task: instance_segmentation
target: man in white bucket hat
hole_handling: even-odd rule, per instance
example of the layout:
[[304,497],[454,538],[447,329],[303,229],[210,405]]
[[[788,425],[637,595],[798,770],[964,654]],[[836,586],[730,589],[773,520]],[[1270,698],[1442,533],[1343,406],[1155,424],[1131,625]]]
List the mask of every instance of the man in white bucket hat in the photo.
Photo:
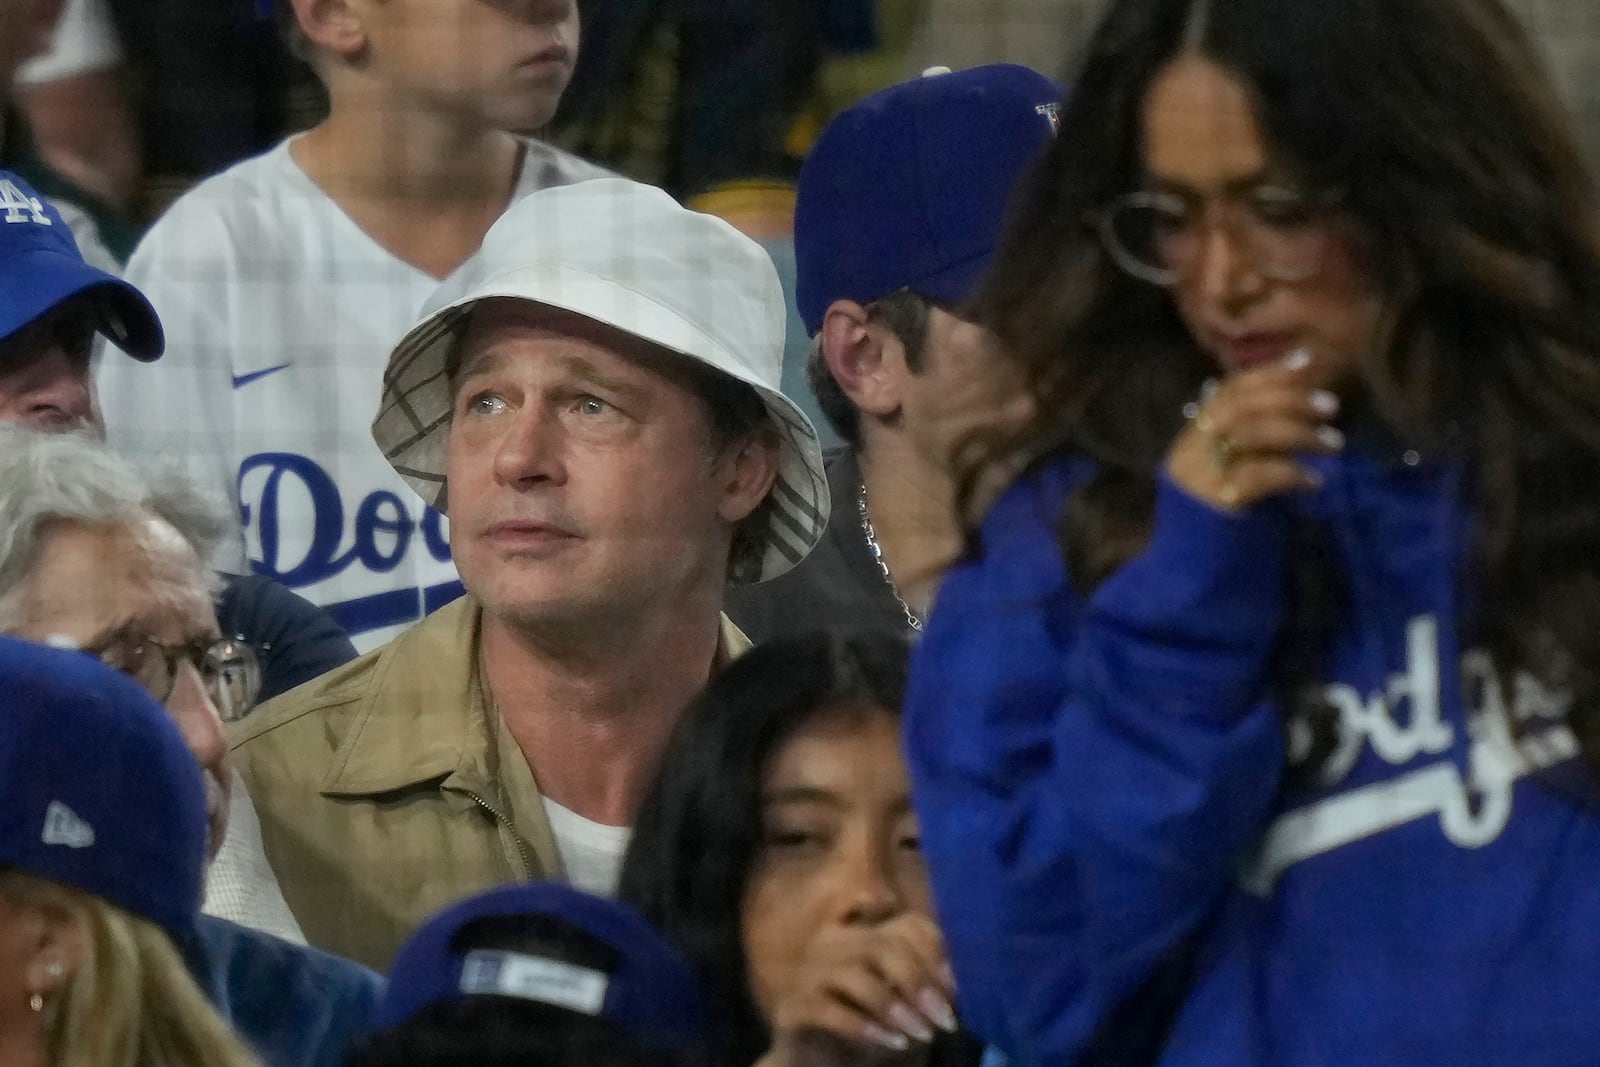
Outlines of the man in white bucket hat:
[[[421,919],[454,899],[506,881],[562,876],[591,891],[610,891],[635,810],[680,711],[716,668],[748,643],[719,613],[727,582],[759,582],[788,570],[819,540],[829,512],[825,476],[813,426],[779,391],[785,308],[776,273],[761,248],[718,219],[683,209],[658,189],[606,178],[532,194],[498,220],[470,267],[444,284],[391,356],[373,436],[400,474],[450,518],[450,547],[469,595],[431,615],[386,646],[261,708],[236,736],[236,757],[258,803],[266,849],[292,908],[312,943],[382,968]],[[413,533],[396,522],[396,541]]]

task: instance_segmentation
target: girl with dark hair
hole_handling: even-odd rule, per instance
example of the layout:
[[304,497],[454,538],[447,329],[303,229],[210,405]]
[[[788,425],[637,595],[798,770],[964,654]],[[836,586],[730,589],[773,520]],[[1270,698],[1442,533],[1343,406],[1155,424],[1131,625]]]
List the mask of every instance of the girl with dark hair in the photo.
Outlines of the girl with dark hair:
[[859,1065],[977,1065],[979,1048],[956,1030],[945,951],[932,911],[899,736],[899,708],[904,695],[907,649],[896,635],[816,635],[774,641],[743,655],[716,678],[689,711],[669,747],[660,776],[645,803],[623,868],[619,896],[674,938],[699,970],[714,1017],[714,1067],[855,1067]]
[[1025,187],[978,311],[1019,363],[1037,406],[1027,431],[987,441],[989,462],[1036,459],[976,532],[971,557],[948,578],[917,658],[908,706],[908,746],[933,880],[968,1023],[1024,1063],[1565,1064],[1594,1060],[1600,1018],[1588,1005],[1600,982],[1600,789],[1600,410],[1600,200],[1554,94],[1523,34],[1497,0],[1115,0],[1091,43],[1055,142]]

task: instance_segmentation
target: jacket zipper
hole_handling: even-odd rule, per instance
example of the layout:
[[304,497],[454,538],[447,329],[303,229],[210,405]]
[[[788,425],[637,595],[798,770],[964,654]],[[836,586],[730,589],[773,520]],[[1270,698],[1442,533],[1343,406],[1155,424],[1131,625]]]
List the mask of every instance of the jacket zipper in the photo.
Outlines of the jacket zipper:
[[492,816],[499,825],[504,828],[515,843],[524,869],[525,880],[534,880],[533,867],[527,847],[507,817],[478,794],[463,790],[466,795],[481,808]]

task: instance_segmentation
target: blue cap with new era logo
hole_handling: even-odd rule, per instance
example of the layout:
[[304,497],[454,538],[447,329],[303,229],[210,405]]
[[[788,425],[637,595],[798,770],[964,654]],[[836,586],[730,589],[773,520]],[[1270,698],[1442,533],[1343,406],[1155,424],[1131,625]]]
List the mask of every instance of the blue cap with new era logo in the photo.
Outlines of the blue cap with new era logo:
[[84,296],[99,314],[98,330],[132,357],[146,361],[158,358],[164,349],[164,334],[155,310],[139,290],[115,276],[85,263],[70,229],[58,210],[13,172],[0,170],[0,301],[0,339],[7,338],[71,297]]
[[[640,1046],[676,1055],[691,1053],[705,1037],[706,1018],[697,977],[687,960],[635,910],[617,901],[595,897],[563,883],[543,882],[505,886],[468,898],[428,919],[401,949],[389,973],[386,993],[378,1011],[377,1026],[394,1027],[430,1004],[471,996],[510,997],[607,1020]],[[477,949],[459,944],[461,931],[480,920],[515,916],[540,917],[598,942],[615,953],[615,965],[601,971],[537,953]]]
[[0,865],[83,891],[164,927],[178,941],[188,937],[201,903],[208,831],[205,795],[199,766],[167,712],[130,678],[82,652],[50,648],[0,636]]
[[907,288],[937,303],[956,304],[970,296],[993,254],[1013,187],[1056,130],[1062,89],[1049,78],[1021,65],[995,64],[953,73],[937,68],[918,79],[885,89],[846,109],[827,126],[807,156],[799,180],[794,228],[798,306],[809,333],[818,332],[828,305],[841,298],[867,304],[897,290]]

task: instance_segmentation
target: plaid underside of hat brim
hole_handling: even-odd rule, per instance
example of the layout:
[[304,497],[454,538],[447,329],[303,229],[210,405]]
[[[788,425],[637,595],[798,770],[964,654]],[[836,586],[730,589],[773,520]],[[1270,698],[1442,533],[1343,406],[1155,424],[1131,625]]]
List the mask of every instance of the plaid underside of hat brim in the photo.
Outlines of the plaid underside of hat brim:
[[372,434],[392,466],[427,503],[441,511],[447,510],[446,487],[447,443],[453,400],[447,373],[447,357],[464,332],[471,305],[445,309],[413,330],[396,349],[385,372],[380,410],[373,423]]
[[[411,331],[395,349],[385,373],[380,409],[372,425],[373,437],[395,470],[426,502],[442,512],[448,511],[447,456],[449,430],[454,399],[447,373],[448,359],[464,334],[471,309],[483,296],[440,310]],[[780,464],[771,494],[770,520],[764,529],[765,543],[758,565],[750,574],[733,578],[736,583],[755,584],[789,571],[807,555],[826,530],[830,504],[821,449],[815,432],[798,407],[781,393],[754,382],[746,382],[759,392],[780,436]],[[669,345],[687,358],[699,358]],[[584,308],[568,308],[581,314]]]

